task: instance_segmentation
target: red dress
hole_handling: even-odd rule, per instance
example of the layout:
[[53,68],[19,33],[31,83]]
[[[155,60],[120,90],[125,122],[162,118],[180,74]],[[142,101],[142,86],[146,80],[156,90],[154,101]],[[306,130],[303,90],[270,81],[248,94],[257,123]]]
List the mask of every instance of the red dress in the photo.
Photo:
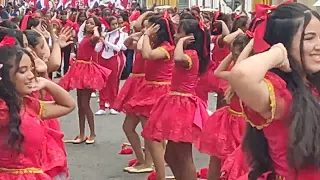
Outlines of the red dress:
[[138,92],[128,102],[123,105],[123,110],[128,114],[134,114],[139,116],[150,117],[151,110],[154,105],[159,97],[163,95],[168,93],[170,90],[172,74],[172,70],[174,65],[173,59],[172,58],[175,47],[168,42],[163,42],[158,48],[166,54],[168,58],[161,60],[146,60],[145,69],[145,73],[146,83],[142,85]]
[[[285,81],[277,75],[273,73],[268,72],[265,77],[265,82],[267,83],[268,89],[270,93],[270,105],[273,118],[276,110],[276,102],[279,101],[285,102],[284,113],[285,117],[277,119],[272,119],[267,120],[263,118],[260,114],[254,111],[248,107],[244,105],[244,111],[247,117],[247,121],[254,127],[258,129],[262,130],[268,142],[269,148],[269,152],[270,156],[273,161],[273,166],[277,175],[282,179],[291,180],[295,179],[295,173],[289,166],[287,160],[287,155],[289,135],[289,129],[287,119],[291,108],[292,102],[292,96],[291,92],[287,89],[287,85]],[[318,168],[314,167],[310,167],[298,171],[296,178],[296,180],[320,180],[320,172]],[[267,180],[266,174],[259,179]],[[316,92],[316,96],[318,96],[320,92]]]
[[239,180],[242,178],[243,178],[247,179],[248,175],[247,173],[248,171],[248,164],[246,161],[246,157],[242,150],[241,151],[241,146],[238,146],[238,148],[234,150],[231,154],[229,154],[223,163],[222,167],[221,168],[221,175],[220,180]]
[[25,106],[21,107],[20,118],[21,122],[20,129],[21,132],[24,136],[24,140],[21,146],[21,153],[15,153],[13,149],[6,144],[9,133],[7,126],[9,122],[9,109],[6,103],[0,98],[0,139],[1,143],[0,148],[0,180],[51,180],[52,178],[46,174],[42,168],[42,163],[45,156],[44,150],[46,142],[45,131],[40,118],[39,117],[41,110],[41,106],[38,100],[31,98],[25,97],[23,103]]
[[[60,174],[61,173],[65,173],[67,176],[68,174],[67,159],[67,155],[64,142],[64,140],[63,142],[64,134],[60,129],[60,124],[58,119],[52,119],[48,120],[43,120],[43,123],[42,123],[45,128],[46,144],[45,150],[46,156],[44,156],[42,165],[43,167],[44,172],[48,174],[50,177],[54,177]],[[53,97],[47,92],[44,92],[42,98],[39,91],[36,92],[34,92],[32,96],[39,100],[42,99],[45,101],[54,101]]]
[[184,50],[185,54],[189,57],[189,63],[190,67],[188,69],[184,68],[179,65],[175,65],[172,77],[172,84],[170,93],[161,96],[153,108],[150,116],[143,130],[142,135],[143,137],[154,141],[169,140],[176,142],[198,143],[202,128],[208,116],[204,102],[195,95],[195,90],[198,80],[199,59],[196,50]]
[[96,63],[98,54],[94,51],[95,45],[90,42],[91,36],[86,36],[81,42],[77,54],[77,61],[72,65],[67,73],[63,76],[59,82],[59,85],[68,91],[75,89],[84,89],[99,90],[106,86],[106,82],[111,72],[110,70],[101,66]]
[[130,76],[125,82],[120,91],[116,99],[112,108],[118,111],[123,111],[123,107],[124,103],[128,102],[138,91],[138,90],[145,82],[145,72],[144,74],[145,61],[142,57],[142,56],[141,52],[136,52],[134,58],[134,62],[132,72]]
[[211,92],[215,92],[222,95],[229,86],[228,82],[222,79],[215,76],[214,71],[217,66],[216,65],[213,61],[210,61],[207,71],[202,75],[200,76],[196,89],[196,95],[200,98],[205,102],[207,103],[208,101],[208,93]]
[[221,108],[215,111],[209,118],[207,122],[204,127],[201,137],[199,149],[200,152],[208,154],[208,155],[217,157],[223,161],[224,161],[227,155],[232,153],[241,143],[241,140],[244,134],[245,130],[245,117],[243,113],[240,105],[240,101],[238,96],[234,95],[231,99],[230,105]]
[[208,68],[207,72],[201,76],[196,90],[197,94],[203,101],[207,102],[208,100],[208,93],[211,92],[215,92],[218,94],[223,94],[227,88],[228,87],[228,83],[224,80],[215,76],[214,73],[215,70],[221,62],[230,52],[229,46],[220,47],[217,41],[219,36],[213,36],[212,41],[214,45],[214,47],[212,51],[212,60],[209,65]]

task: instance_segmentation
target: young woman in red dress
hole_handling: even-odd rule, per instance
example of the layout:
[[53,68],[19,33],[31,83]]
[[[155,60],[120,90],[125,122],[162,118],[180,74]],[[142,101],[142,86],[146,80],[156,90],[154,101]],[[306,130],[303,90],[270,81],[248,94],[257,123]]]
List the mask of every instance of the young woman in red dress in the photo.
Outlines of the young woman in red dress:
[[[198,148],[200,152],[210,155],[210,160],[207,178],[210,180],[215,180],[219,179],[220,175],[221,164],[223,164],[228,155],[232,153],[240,144],[245,131],[245,117],[242,111],[239,98],[230,87],[226,89],[225,98],[224,98],[228,105],[216,110],[209,118],[207,122],[204,127],[203,131],[201,135],[200,144]],[[219,65],[214,72],[216,77],[221,79],[226,80],[225,75],[229,72],[231,65],[237,62],[242,61],[239,56],[249,42],[252,37],[245,34],[239,34],[235,39],[231,45],[231,52]]]
[[[14,46],[14,39],[4,38],[0,44],[0,106],[0,122],[1,136],[0,175],[0,179],[6,180],[27,179],[52,180],[53,177],[46,173],[43,165],[46,164],[47,152],[48,145],[46,127],[43,121],[46,119],[53,119],[67,114],[75,108],[76,104],[70,95],[58,85],[44,78],[35,78],[34,72],[35,68],[33,58],[29,51]],[[30,97],[33,91],[38,91],[45,88],[52,96],[54,101],[43,101]]]
[[[176,179],[181,180],[191,180],[196,179],[196,170],[193,161],[192,148],[192,144],[198,145],[201,132],[208,117],[205,103],[200,98],[195,95],[195,91],[198,81],[199,76],[205,71],[209,62],[210,46],[210,35],[203,22],[193,19],[185,19],[180,21],[175,37],[178,41],[174,53],[175,64],[171,82],[171,88],[169,93],[160,97],[152,109],[151,114],[143,130],[142,134],[148,141],[152,141],[151,152],[154,162],[157,174],[157,179],[165,180],[165,170],[164,166],[166,161],[170,167]],[[164,156],[164,150],[160,142],[168,140]]]
[[[149,117],[151,112],[151,110],[156,103],[159,97],[169,92],[171,84],[172,72],[174,64],[173,59],[174,44],[173,37],[174,33],[173,24],[169,19],[168,14],[162,15],[155,15],[149,18],[148,23],[149,28],[144,33],[141,53],[146,62],[145,67],[145,75],[146,83],[141,86],[138,93],[135,94],[124,106],[124,110],[129,114],[134,114],[140,118],[134,119],[126,119],[123,125],[126,135],[134,134],[136,126],[141,122],[143,126]],[[153,171],[152,166],[152,160],[148,150],[148,146],[147,145],[145,158],[142,158],[144,154],[136,155],[140,165],[128,169],[126,170],[132,173],[147,172]],[[139,145],[138,139],[133,139],[133,137],[127,136],[128,139],[131,145]],[[132,149],[137,153],[142,152],[140,146]]]
[[[76,62],[71,67],[65,76],[63,76],[58,84],[68,91],[75,89],[77,89],[78,111],[80,132],[73,142],[73,143],[77,144],[81,143],[92,144],[95,142],[95,137],[96,137],[94,121],[94,115],[91,109],[90,104],[91,93],[95,90],[100,90],[106,86],[106,82],[111,72],[110,70],[97,64],[97,59],[98,55],[95,51],[95,47],[97,43],[100,39],[101,27],[101,23],[97,17],[90,17],[86,22],[84,33],[85,36],[81,42],[78,49]],[[87,138],[85,135],[85,121],[87,118],[90,130],[90,136]]]
[[256,5],[256,17],[263,20],[256,28],[253,49],[256,54],[236,64],[232,69],[229,75],[228,80],[232,88],[243,102],[242,107],[246,117],[248,124],[243,143],[243,150],[249,157],[249,173],[246,177],[251,180],[259,179],[314,180],[320,179],[319,163],[320,159],[319,143],[320,131],[319,121],[320,113],[319,96],[320,46],[320,15],[302,4],[288,2],[275,7],[269,7],[265,5]]

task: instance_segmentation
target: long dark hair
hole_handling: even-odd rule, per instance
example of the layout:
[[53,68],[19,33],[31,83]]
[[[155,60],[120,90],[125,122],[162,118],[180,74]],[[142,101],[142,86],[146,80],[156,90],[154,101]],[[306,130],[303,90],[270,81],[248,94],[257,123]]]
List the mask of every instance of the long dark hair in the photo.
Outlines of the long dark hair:
[[[303,41],[304,31],[311,19],[312,15],[316,16],[319,20],[319,16],[304,5],[299,3],[286,3],[281,5],[272,12],[267,22],[266,32],[264,36],[265,41],[271,45],[282,43],[288,51],[288,57],[292,71],[291,73],[286,73],[277,69],[270,70],[280,76],[287,84],[287,88],[292,94],[293,101],[291,105],[290,118],[288,121],[288,125],[290,129],[288,149],[287,157],[289,165],[292,168],[297,172],[306,165],[313,165],[319,168],[320,162],[320,126],[319,122],[320,112],[320,106],[316,98],[314,97],[301,76],[299,72],[305,72],[303,54]],[[268,152],[269,146],[263,130],[258,130],[248,125],[245,137],[244,136],[243,147],[250,157],[250,164],[252,169],[249,175],[249,180],[255,180],[263,173],[269,171],[274,171],[273,162]],[[302,67],[291,54],[292,42],[293,38],[302,26],[303,29],[300,42],[300,54],[302,65]],[[270,179],[274,179],[275,173],[267,178]]]
[[247,16],[241,16],[237,18],[235,18],[235,21],[234,19],[233,24],[231,29],[231,33],[232,33],[238,30],[239,28],[243,30],[244,31],[248,30],[247,29],[246,26],[249,19]]
[[[89,17],[87,20],[87,21],[91,18],[92,18],[95,24],[95,26],[98,26],[98,31],[101,36],[102,28],[101,23],[99,19],[95,16],[91,16],[93,17]],[[87,34],[86,29],[85,27],[83,32],[85,36]]]
[[40,34],[37,32],[33,30],[25,30],[24,33],[27,38],[28,42],[28,44],[34,48],[39,44],[39,39],[42,38]]
[[156,48],[162,44],[163,42],[168,41],[166,42],[171,42],[171,39],[174,39],[173,35],[175,34],[173,22],[169,20],[169,27],[167,27],[166,20],[165,20],[160,16],[162,15],[155,15],[151,17],[150,17],[148,21],[152,24],[158,24],[160,27],[160,29],[156,32],[157,38],[155,41],[153,45],[153,48]]
[[19,153],[21,150],[21,145],[24,140],[24,136],[20,130],[21,122],[20,115],[20,111],[21,103],[20,98],[14,84],[11,80],[10,69],[14,68],[13,73],[17,73],[21,59],[24,54],[30,54],[27,51],[17,46],[5,46],[0,48],[0,64],[3,64],[3,66],[0,70],[0,76],[2,79],[0,82],[0,99],[4,100],[8,106],[9,116],[9,122],[7,127],[0,127],[2,128],[6,128],[9,130],[9,134],[8,138],[7,143],[9,147],[18,151]]
[[[195,19],[184,19],[180,21],[178,28],[179,30],[182,29],[187,34],[193,34],[194,38],[195,38],[195,42],[188,45],[186,49],[191,49],[196,50],[200,61],[199,62],[199,73],[201,74],[205,72],[208,64],[210,60],[210,55],[209,57],[210,51],[210,34],[205,27],[205,31],[201,30],[199,25],[199,21]],[[204,51],[206,50],[207,52]]]

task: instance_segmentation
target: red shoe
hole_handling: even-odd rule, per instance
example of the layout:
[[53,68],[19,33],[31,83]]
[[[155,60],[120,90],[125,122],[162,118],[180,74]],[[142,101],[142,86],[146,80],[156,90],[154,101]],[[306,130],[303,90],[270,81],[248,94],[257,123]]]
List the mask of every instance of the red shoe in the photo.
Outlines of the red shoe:
[[203,179],[207,179],[208,169],[209,168],[204,168],[200,169],[197,173],[197,178]]

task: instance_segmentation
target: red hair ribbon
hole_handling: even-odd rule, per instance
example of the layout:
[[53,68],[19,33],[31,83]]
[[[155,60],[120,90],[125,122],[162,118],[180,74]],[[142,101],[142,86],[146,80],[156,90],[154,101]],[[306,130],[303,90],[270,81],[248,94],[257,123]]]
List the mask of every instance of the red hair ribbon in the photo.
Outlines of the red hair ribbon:
[[168,11],[165,11],[163,15],[162,14],[162,19],[165,20],[166,24],[166,26],[169,36],[170,40],[170,44],[173,45],[174,45],[174,41],[172,37],[173,36],[171,32],[170,23],[169,25],[170,18],[169,20],[170,17]]
[[98,18],[101,23],[102,24],[107,28],[105,29],[110,29],[110,25],[101,17],[100,16],[96,16],[94,13],[90,13],[89,16],[90,17],[94,17]]
[[247,35],[251,38],[255,37],[254,36],[253,32],[252,32],[248,30],[245,32],[246,34]]
[[216,13],[215,11],[214,18],[213,20],[215,21],[218,20],[218,16],[219,17],[221,13],[222,12],[218,11]]
[[[271,47],[264,39],[265,31],[266,31],[267,21],[271,12],[279,6],[280,5],[275,6],[271,6],[263,4],[256,4],[255,7],[256,16],[257,20],[254,22],[257,23],[258,21],[262,21],[256,28],[254,31],[254,41],[253,48],[256,54],[267,50]],[[283,3],[287,3],[292,1],[287,1]]]
[[27,29],[27,25],[30,17],[33,18],[35,17],[35,14],[30,12],[28,12],[28,14],[24,16],[20,26],[20,29],[23,31]]
[[200,21],[199,24],[200,29],[203,31],[204,35],[204,47],[203,45],[204,50],[204,54],[202,55],[207,56],[210,54],[208,54],[208,50],[206,44],[207,46],[207,37],[205,23],[202,21]]
[[2,41],[1,40],[0,47],[11,46],[15,45],[16,43],[16,42],[15,38],[7,36],[6,35]]
[[236,14],[235,15],[235,19],[237,20],[243,16]]

